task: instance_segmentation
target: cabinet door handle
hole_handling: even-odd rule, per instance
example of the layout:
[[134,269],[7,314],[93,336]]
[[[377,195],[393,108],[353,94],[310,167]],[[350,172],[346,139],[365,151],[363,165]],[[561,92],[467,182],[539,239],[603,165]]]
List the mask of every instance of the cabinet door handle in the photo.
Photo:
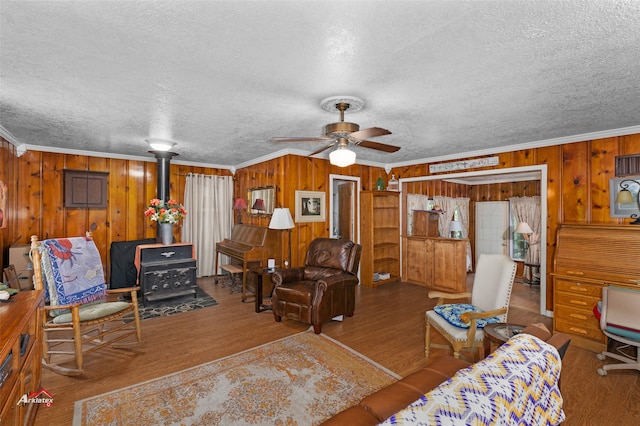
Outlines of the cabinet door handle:
[[582,334],[586,335],[588,333],[585,330],[573,327],[570,327],[570,330],[576,333]]
[[580,271],[567,271],[567,274],[574,275],[584,275],[584,272]]
[[570,288],[571,291],[583,292],[583,293],[588,291],[589,290],[583,287],[575,286]]
[[576,300],[572,299],[571,301],[570,299],[570,303],[577,305],[585,306],[588,304],[585,302],[580,300]]
[[578,314],[572,313],[574,314],[570,314],[570,317],[582,320],[586,320],[587,318],[586,316]]

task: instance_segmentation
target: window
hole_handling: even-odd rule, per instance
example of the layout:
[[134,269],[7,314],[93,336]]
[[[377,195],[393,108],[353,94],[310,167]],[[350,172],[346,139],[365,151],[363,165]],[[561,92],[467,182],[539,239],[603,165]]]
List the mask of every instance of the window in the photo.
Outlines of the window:
[[509,239],[510,243],[510,256],[513,260],[524,261],[526,256],[527,246],[527,242],[522,234],[513,232],[516,228],[519,223],[512,209],[510,207],[510,225],[509,229],[510,237]]

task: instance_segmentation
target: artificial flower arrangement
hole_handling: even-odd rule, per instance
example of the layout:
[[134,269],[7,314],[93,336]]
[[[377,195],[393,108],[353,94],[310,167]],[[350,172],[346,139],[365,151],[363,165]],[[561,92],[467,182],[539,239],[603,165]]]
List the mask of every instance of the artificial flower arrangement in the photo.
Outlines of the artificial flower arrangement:
[[146,217],[150,218],[152,221],[156,221],[160,223],[167,223],[174,224],[188,214],[183,205],[172,199],[168,200],[166,203],[162,200],[155,198],[149,201],[149,205],[144,213]]

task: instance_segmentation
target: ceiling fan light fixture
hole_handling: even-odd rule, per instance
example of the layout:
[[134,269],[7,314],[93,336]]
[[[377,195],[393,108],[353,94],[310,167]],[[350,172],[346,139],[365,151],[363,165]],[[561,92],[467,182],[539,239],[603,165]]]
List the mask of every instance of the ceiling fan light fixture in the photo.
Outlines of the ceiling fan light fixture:
[[168,140],[155,138],[145,140],[154,151],[168,151],[172,149],[176,144],[176,142]]
[[350,150],[344,146],[338,146],[335,150],[331,152],[329,156],[331,164],[340,167],[346,167],[351,165],[355,163],[356,157],[356,153]]

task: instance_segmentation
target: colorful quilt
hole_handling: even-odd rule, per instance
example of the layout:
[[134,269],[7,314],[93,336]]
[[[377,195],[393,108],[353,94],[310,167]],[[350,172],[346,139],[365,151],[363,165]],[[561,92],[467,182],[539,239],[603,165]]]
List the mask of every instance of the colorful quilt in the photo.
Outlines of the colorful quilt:
[[561,368],[561,361],[558,352],[554,347],[531,335],[519,334],[508,341],[485,359],[465,369],[459,371],[451,378],[381,424],[386,425],[558,425],[566,418],[562,409],[563,402],[558,385]]
[[93,240],[82,237],[51,239],[42,241],[41,247],[43,274],[46,281],[46,293],[49,301],[52,306],[78,303],[83,304],[104,300],[106,296],[106,287],[100,254]]

